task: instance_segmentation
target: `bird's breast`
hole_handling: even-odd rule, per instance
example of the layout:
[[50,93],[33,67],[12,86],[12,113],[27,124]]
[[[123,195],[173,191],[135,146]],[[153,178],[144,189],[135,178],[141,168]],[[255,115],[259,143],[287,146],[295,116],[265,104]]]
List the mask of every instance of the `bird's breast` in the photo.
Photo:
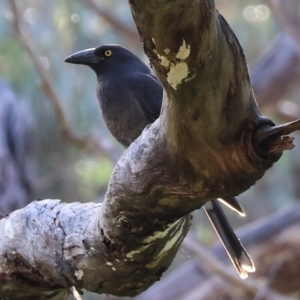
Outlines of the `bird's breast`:
[[123,146],[128,147],[132,141],[133,141],[140,135],[143,130],[149,123],[142,109],[139,104],[134,98],[128,87],[124,84],[114,84],[103,82],[97,85],[97,96],[99,101],[103,116],[108,128],[112,134]]

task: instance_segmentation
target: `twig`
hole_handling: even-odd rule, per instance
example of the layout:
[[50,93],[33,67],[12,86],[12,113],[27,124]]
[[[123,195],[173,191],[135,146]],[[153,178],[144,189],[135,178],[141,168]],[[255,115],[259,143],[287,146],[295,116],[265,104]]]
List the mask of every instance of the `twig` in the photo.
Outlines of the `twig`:
[[72,131],[68,125],[64,112],[60,103],[61,103],[51,84],[50,80],[41,60],[37,54],[31,42],[33,39],[23,26],[22,26],[20,20],[18,8],[15,0],[9,0],[12,9],[13,17],[12,21],[13,27],[19,38],[21,42],[27,50],[29,56],[37,71],[40,76],[41,82],[41,88],[44,93],[47,97],[53,106],[60,128],[60,132],[63,138],[78,148],[86,150],[95,152],[112,160],[116,160],[111,156],[110,152],[97,142],[89,137],[79,137]]
[[[253,297],[257,294],[259,290],[264,289],[262,285],[254,280],[249,278],[245,281],[240,279],[237,275],[233,274],[233,272],[229,271],[227,266],[223,264],[214,257],[206,250],[202,247],[196,239],[189,234],[184,240],[183,245],[186,249],[196,255],[196,256],[203,264],[205,261],[205,266],[209,268],[211,271],[220,276],[236,288],[241,289],[248,293],[250,293]],[[281,295],[269,289],[267,289],[265,295],[264,299],[269,300],[297,300],[292,298]]]

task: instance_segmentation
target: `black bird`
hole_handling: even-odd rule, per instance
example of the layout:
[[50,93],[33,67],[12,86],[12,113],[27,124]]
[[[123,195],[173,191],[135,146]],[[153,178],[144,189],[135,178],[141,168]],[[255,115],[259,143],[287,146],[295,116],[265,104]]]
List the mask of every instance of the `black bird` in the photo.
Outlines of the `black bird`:
[[[161,108],[162,101],[163,89],[156,77],[152,75],[150,70],[139,58],[129,51],[122,47],[117,45],[104,45],[100,47],[83,50],[71,55],[65,59],[65,62],[90,66],[95,71],[98,80],[97,91],[97,95],[102,111],[104,119],[111,133],[124,147],[128,147],[141,133],[146,126],[152,123],[159,117]],[[238,273],[242,278],[246,278],[249,272],[254,272],[255,268],[251,259],[235,234],[218,201],[214,200],[203,207]],[[234,197],[217,199],[242,215],[246,215],[243,210]]]
[[68,57],[65,61],[71,63],[88,65],[96,72],[98,80],[97,93],[104,119],[111,133],[124,147],[128,147],[141,133],[148,124],[152,123],[159,117],[162,99],[162,88],[160,84],[157,80],[151,73],[148,67],[139,59],[129,51],[119,46],[114,45],[110,45],[81,51]]

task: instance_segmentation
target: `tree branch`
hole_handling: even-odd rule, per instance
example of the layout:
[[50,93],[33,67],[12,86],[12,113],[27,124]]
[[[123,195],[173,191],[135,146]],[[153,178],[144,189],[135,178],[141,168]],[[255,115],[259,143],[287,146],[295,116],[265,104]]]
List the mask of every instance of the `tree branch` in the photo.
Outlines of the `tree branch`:
[[[253,95],[244,54],[235,36],[223,17],[219,15],[212,0],[147,0],[130,0],[131,8],[147,53],[165,89],[162,111],[159,119],[144,130],[140,137],[126,150],[114,169],[103,204],[64,204],[54,200],[36,202],[0,221],[0,234],[5,237],[0,253],[5,253],[0,259],[0,279],[9,282],[13,281],[19,292],[26,291],[23,286],[35,285],[39,282],[39,288],[45,293],[49,289],[85,288],[98,293],[109,293],[122,296],[139,294],[154,283],[170,265],[190,225],[190,213],[212,199],[235,196],[246,190],[262,177],[267,169],[280,158],[282,151],[291,147],[281,136],[300,128],[299,121],[275,127],[273,123],[260,113]],[[30,246],[26,250],[20,241],[25,239]],[[40,247],[32,248],[38,238]],[[20,279],[15,273],[23,275]]]
[[286,1],[278,0],[270,0],[273,10],[277,17],[279,21],[285,30],[291,37],[293,39],[298,50],[298,54],[300,55],[300,34],[299,30],[300,24],[300,5],[299,1],[295,0],[291,0],[287,3]]

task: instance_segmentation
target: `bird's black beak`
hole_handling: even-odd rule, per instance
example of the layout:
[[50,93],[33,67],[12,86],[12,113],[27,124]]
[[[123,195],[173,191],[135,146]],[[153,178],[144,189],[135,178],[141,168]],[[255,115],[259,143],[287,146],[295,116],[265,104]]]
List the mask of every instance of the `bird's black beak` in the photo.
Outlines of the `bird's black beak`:
[[69,56],[65,59],[65,62],[69,63],[86,65],[90,65],[99,63],[102,59],[101,58],[96,56],[94,53],[95,48],[91,48],[89,49],[83,50],[75,53]]

